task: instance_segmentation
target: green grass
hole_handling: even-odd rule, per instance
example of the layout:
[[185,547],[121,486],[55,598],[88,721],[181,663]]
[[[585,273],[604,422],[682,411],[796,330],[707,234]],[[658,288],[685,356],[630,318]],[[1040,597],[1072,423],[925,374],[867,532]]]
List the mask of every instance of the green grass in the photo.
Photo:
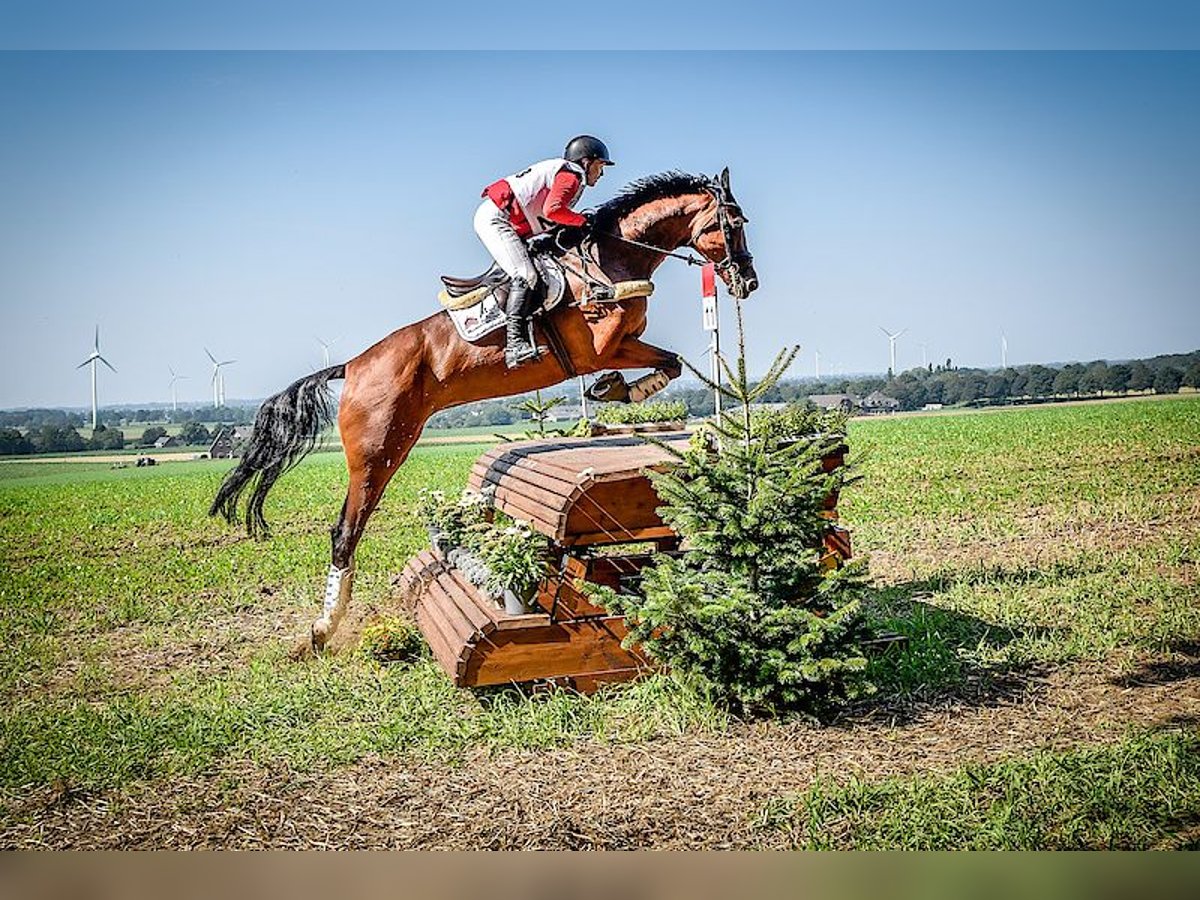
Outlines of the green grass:
[[768,803],[758,820],[765,829],[785,829],[800,849],[1022,850],[1149,849],[1160,847],[1200,849],[1200,733],[1165,732],[1135,735],[1109,746],[1091,747],[1060,753],[1038,752],[1030,758],[964,766],[941,776],[897,778],[874,783],[855,780],[840,784],[825,779],[801,794]]
[[1160,651],[1200,635],[1200,595],[1194,575],[1200,552],[1200,400],[1189,398],[957,415],[852,421],[850,432],[851,457],[864,477],[861,487],[847,491],[838,510],[854,530],[855,551],[887,558],[888,565],[870,600],[879,622],[910,637],[910,645],[875,664],[875,675],[887,687],[912,690],[959,683],[973,670],[1102,657],[1113,652]]
[[[0,784],[12,792],[61,778],[84,785],[110,786],[217,768],[231,760],[285,758],[296,766],[335,766],[375,753],[455,760],[483,749],[562,746],[584,737],[616,742],[727,728],[729,718],[694,690],[663,677],[586,699],[566,693],[530,700],[516,693],[478,694],[454,690],[429,659],[405,666],[381,666],[360,652],[298,665],[283,656],[299,634],[277,630],[276,621],[306,622],[316,614],[329,558],[329,531],[344,496],[347,475],[340,453],[313,454],[278,483],[267,504],[275,538],[259,544],[205,514],[229,461],[201,461],[114,470],[103,464],[0,463],[0,661]],[[1027,666],[1157,651],[1200,636],[1200,608],[1195,575],[1200,552],[1200,398],[853,422],[849,442],[865,479],[841,498],[842,520],[854,529],[856,553],[875,557],[876,580],[867,598],[874,618],[911,639],[871,662],[884,699],[955,691],[970,681]],[[393,593],[391,580],[427,541],[413,508],[421,487],[460,491],[481,445],[419,446],[392,482],[358,552],[355,602],[385,606]]]

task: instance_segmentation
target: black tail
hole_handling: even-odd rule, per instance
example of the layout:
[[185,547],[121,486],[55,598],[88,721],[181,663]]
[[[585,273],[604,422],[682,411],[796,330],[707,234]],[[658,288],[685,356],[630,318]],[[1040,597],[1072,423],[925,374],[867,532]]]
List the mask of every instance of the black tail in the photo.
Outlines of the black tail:
[[225,478],[209,510],[209,515],[222,515],[231,523],[236,523],[238,501],[243,491],[253,483],[253,489],[246,504],[245,523],[248,531],[253,537],[266,538],[270,531],[263,514],[263,505],[266,495],[279,477],[299,462],[314,446],[322,428],[333,420],[334,403],[327,382],[344,378],[345,366],[339,365],[319,371],[299,380],[263,403],[256,417],[250,442],[238,464]]

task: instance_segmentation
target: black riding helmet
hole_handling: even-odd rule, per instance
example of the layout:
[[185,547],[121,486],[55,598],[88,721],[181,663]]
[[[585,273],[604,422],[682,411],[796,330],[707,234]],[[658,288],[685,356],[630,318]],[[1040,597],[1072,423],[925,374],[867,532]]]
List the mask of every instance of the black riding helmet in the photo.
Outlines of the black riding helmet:
[[609,152],[604,142],[590,135],[579,135],[569,141],[564,152],[564,158],[569,161],[578,163],[585,159],[597,159],[608,165],[614,165],[613,161],[609,157]]

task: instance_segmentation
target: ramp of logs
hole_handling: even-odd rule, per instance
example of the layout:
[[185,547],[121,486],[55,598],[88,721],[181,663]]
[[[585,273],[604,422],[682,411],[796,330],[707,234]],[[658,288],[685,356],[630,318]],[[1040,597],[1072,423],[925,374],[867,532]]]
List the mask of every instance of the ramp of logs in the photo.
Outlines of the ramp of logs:
[[[602,683],[629,680],[652,668],[640,653],[620,646],[627,633],[624,619],[592,605],[576,587],[578,580],[636,591],[640,571],[655,555],[645,547],[649,541],[657,552],[678,550],[679,538],[655,512],[660,503],[646,472],[666,470],[675,461],[667,451],[634,435],[506,443],[479,457],[471,471],[469,486],[491,497],[495,509],[528,522],[552,541],[552,570],[540,584],[529,614],[510,615],[457,571],[433,548],[425,550],[409,561],[400,579],[400,590],[415,610],[417,622],[439,664],[459,687],[549,681],[589,692]],[[825,541],[825,564],[835,565],[850,556],[849,533],[835,524],[837,496],[831,496],[825,513],[832,520]],[[691,435],[684,432],[655,435],[669,446],[684,450]],[[843,463],[844,446],[824,460],[827,471]],[[620,545],[637,545],[624,554]]]

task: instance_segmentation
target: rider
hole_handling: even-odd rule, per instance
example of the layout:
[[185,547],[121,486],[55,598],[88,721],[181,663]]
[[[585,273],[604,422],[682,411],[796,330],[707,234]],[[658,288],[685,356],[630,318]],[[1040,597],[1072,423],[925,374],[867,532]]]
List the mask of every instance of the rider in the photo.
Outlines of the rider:
[[474,216],[474,228],[484,245],[511,280],[506,309],[506,366],[513,368],[540,355],[530,340],[530,318],[538,305],[533,290],[538,276],[524,241],[552,225],[563,226],[563,243],[576,245],[586,234],[591,219],[572,210],[582,193],[584,185],[594,186],[602,176],[604,167],[612,164],[606,145],[594,136],[580,135],[569,141],[561,158],[552,158],[535,163],[522,171],[492,183],[482,192],[483,200]]

